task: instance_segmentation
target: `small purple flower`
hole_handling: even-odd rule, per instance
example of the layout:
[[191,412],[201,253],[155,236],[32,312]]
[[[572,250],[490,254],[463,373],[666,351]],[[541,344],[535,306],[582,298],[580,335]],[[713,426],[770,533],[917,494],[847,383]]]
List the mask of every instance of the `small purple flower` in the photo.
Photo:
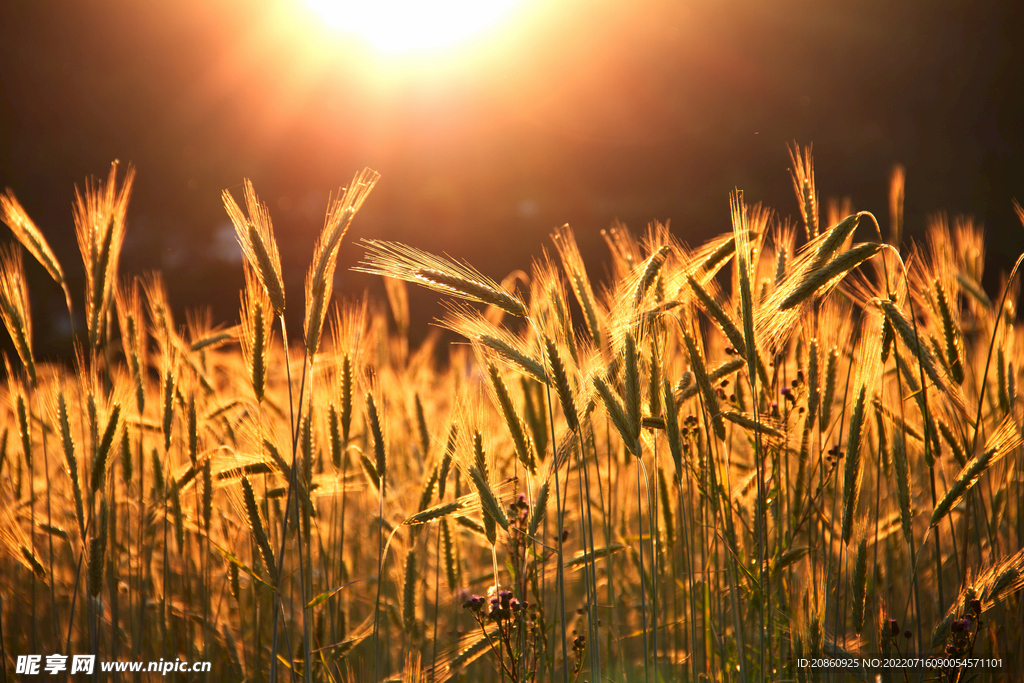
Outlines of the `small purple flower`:
[[468,609],[474,612],[479,612],[485,603],[485,598],[478,595],[473,595],[463,603],[463,608]]

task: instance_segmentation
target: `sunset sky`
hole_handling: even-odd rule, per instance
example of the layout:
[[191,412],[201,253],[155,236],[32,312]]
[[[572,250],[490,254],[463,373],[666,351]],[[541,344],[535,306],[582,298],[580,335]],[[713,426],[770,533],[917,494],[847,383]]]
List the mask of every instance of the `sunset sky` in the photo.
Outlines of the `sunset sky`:
[[[380,171],[382,179],[357,219],[339,258],[338,294],[379,287],[377,280],[347,270],[360,258],[359,237],[392,239],[463,258],[499,279],[540,255],[554,226],[571,223],[600,276],[601,231],[617,218],[639,232],[652,220],[671,220],[673,232],[692,245],[728,228],[728,192],[736,186],[785,215],[797,215],[788,174],[787,142],[813,143],[820,196],[851,197],[854,207],[887,216],[887,178],[894,163],[907,166],[906,214],[911,237],[935,210],[976,215],[990,229],[990,252],[1004,261],[1024,248],[1010,199],[1024,200],[1024,44],[1017,34],[1024,18],[1016,3],[755,0],[521,1],[484,20],[477,32],[436,40],[452,24],[418,16],[381,35],[350,21],[360,7],[329,21],[305,0],[183,0],[173,3],[57,0],[0,4],[0,188],[11,187],[49,238],[72,278],[81,278],[70,210],[75,184],[106,173],[112,160],[131,161],[138,170],[121,270],[132,273],[161,269],[177,307],[213,304],[217,320],[234,320],[242,274],[220,193],[249,177],[270,208],[281,245],[287,284],[297,297],[329,195],[366,165]],[[36,308],[61,295],[34,265],[29,274]]]

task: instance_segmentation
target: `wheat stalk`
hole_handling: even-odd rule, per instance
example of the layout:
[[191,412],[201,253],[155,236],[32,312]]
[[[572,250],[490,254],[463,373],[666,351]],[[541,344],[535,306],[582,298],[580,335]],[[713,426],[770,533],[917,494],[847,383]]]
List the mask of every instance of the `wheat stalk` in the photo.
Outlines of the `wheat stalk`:
[[862,538],[858,544],[853,581],[853,618],[855,633],[861,634],[864,624],[867,581],[867,538]]
[[100,510],[94,535],[89,542],[89,553],[87,571],[89,592],[93,597],[98,596],[102,588],[104,565],[104,557],[106,552],[108,532],[108,508],[105,498],[101,503]]

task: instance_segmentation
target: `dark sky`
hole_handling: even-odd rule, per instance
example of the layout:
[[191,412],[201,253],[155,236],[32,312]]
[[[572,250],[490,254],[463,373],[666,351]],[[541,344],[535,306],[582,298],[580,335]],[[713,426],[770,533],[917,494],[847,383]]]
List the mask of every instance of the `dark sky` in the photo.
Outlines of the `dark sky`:
[[[571,223],[598,275],[603,254],[599,232],[617,218],[639,232],[650,221],[671,219],[672,230],[692,245],[728,229],[728,192],[736,186],[785,215],[797,216],[788,173],[787,142],[813,143],[820,196],[844,198],[886,220],[888,175],[895,162],[907,167],[906,212],[909,236],[919,235],[930,213],[971,214],[989,227],[990,265],[1007,269],[1024,244],[1010,198],[1024,198],[1024,19],[1018,3],[811,0],[555,1],[545,13],[523,11],[486,49],[443,58],[388,62],[320,28],[301,12],[301,0],[180,0],[172,3],[131,0],[10,1],[0,4],[0,187],[11,187],[49,238],[72,279],[82,279],[71,215],[74,186],[90,175],[105,176],[112,159],[135,163],[137,170],[121,272],[162,269],[177,308],[212,304],[217,320],[235,321],[241,275],[219,193],[250,177],[276,222],[293,313],[301,314],[301,285],[329,196],[366,165],[383,175],[356,221],[340,256],[336,294],[380,286],[372,277],[348,272],[363,253],[354,241],[361,237],[393,239],[464,258],[498,279],[539,255],[553,226]],[[48,349],[46,307],[59,308],[59,293],[33,265],[29,271],[41,350]],[[439,309],[423,306],[425,320]]]

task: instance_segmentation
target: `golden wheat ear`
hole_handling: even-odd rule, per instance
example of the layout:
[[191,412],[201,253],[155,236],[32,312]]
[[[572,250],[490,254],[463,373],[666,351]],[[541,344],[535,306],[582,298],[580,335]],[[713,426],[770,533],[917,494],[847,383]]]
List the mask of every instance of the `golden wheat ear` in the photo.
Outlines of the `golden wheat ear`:
[[86,181],[84,193],[76,188],[76,199],[74,207],[74,219],[78,244],[85,268],[86,278],[86,296],[85,305],[90,345],[95,349],[103,342],[109,310],[113,300],[121,249],[124,241],[127,204],[135,177],[134,167],[129,166],[119,188],[117,184],[117,170],[120,162],[113,162],[106,182],[97,182],[94,178]]
[[324,319],[331,296],[339,246],[354,217],[379,178],[379,174],[367,168],[355,176],[347,189],[329,207],[324,227],[317,241],[311,266],[306,279],[306,305],[305,332],[307,353],[312,357],[318,351]]
[[492,363],[487,363],[490,393],[500,412],[513,443],[515,455],[527,470],[534,474],[536,473],[536,461],[534,447],[529,437],[527,428],[517,409],[507,386],[498,368]]
[[905,178],[906,176],[905,167],[899,163],[893,167],[890,177],[889,205],[890,211],[890,243],[898,249],[902,242],[904,218]]
[[571,287],[584,315],[584,321],[588,332],[595,347],[600,348],[603,336],[602,331],[603,314],[598,305],[581,255],[573,233],[570,227],[566,224],[554,232],[553,239]]
[[22,259],[17,247],[6,247],[0,250],[0,316],[11,337],[17,352],[33,385],[37,382],[36,367],[32,347],[32,330],[28,295]]
[[134,278],[130,289],[126,290],[120,286],[115,292],[115,303],[121,337],[122,349],[136,384],[136,407],[141,415],[145,405],[145,388],[146,384],[148,340],[143,312],[139,278]]
[[367,247],[367,253],[356,271],[396,278],[424,286],[439,292],[460,298],[494,306],[516,317],[528,317],[528,308],[522,299],[467,264],[439,256],[399,243],[374,240],[362,240],[361,243]]
[[18,201],[12,190],[8,188],[0,197],[0,211],[3,220],[11,229],[15,236],[46,270],[53,280],[62,288],[69,311],[71,310],[71,298],[62,267],[53,252],[45,238]]
[[241,298],[241,327],[240,342],[242,353],[250,378],[252,388],[257,402],[262,402],[265,396],[266,380],[268,364],[268,351],[272,343],[273,335],[273,308],[269,297],[251,268],[246,265],[245,272],[245,286]]
[[818,205],[813,168],[812,145],[808,145],[802,150],[795,141],[789,149],[790,158],[793,165],[791,172],[794,189],[799,203],[808,240],[816,238],[819,230],[818,219]]
[[1017,421],[1014,416],[1008,415],[990,437],[985,445],[962,469],[946,493],[936,504],[929,522],[929,527],[935,527],[980,479],[983,474],[1007,454],[1019,447],[1024,440],[1017,427]]
[[285,296],[280,258],[271,220],[266,205],[259,200],[250,180],[246,179],[244,183],[244,196],[248,218],[242,211],[228,190],[222,192],[223,203],[236,232],[236,236],[246,259],[264,287],[272,303],[275,316],[280,316],[285,308]]
[[524,342],[505,328],[492,325],[480,312],[467,305],[459,303],[452,303],[446,316],[442,322],[443,326],[465,337],[474,343],[493,352],[503,363],[524,372],[541,383],[547,383],[547,373],[541,360],[528,352]]

